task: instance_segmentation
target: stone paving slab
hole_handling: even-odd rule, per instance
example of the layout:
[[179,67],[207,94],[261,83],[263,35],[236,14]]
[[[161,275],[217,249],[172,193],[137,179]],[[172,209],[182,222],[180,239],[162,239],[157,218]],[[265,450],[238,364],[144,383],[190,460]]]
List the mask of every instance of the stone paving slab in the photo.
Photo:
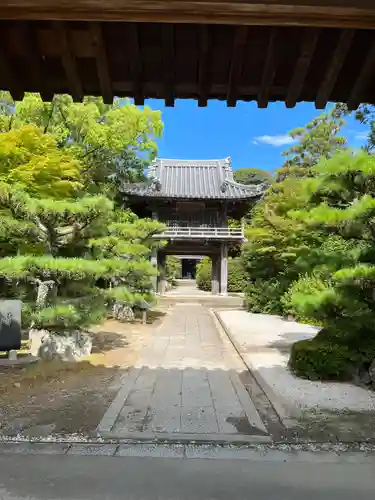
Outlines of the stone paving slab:
[[124,378],[123,383],[114,401],[97,429],[99,435],[112,436],[118,438],[131,438],[135,435],[161,437],[185,435],[204,439],[208,434],[220,440],[221,435],[225,441],[231,436],[233,441],[249,436],[267,436],[267,431],[248,394],[237,375],[246,368],[229,341],[221,336],[212,313],[205,306],[182,304],[174,307],[161,326],[155,330],[152,340],[144,349],[134,369]]

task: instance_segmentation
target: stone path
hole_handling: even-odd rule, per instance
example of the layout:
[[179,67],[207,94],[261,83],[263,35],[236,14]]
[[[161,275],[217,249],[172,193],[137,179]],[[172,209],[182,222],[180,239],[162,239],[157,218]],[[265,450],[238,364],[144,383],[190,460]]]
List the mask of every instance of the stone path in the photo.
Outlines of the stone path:
[[131,371],[123,377],[121,386],[116,397],[101,421],[97,430],[101,436],[131,438],[200,439],[230,441],[240,440],[247,441],[269,441],[266,430],[249,396],[239,378],[239,374],[246,369],[226,336],[218,327],[212,314],[207,308],[197,304],[184,304],[175,306],[159,328],[155,330],[152,340],[144,349],[137,363]]

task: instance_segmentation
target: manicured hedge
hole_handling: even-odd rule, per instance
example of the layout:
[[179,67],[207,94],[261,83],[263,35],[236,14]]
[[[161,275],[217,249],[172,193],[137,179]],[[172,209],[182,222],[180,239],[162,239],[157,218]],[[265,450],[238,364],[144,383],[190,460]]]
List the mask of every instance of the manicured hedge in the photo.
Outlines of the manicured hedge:
[[344,345],[333,344],[326,342],[321,342],[314,340],[303,340],[295,343],[292,347],[291,356],[289,361],[290,367],[296,375],[313,380],[351,380],[356,363],[356,356]]
[[[237,293],[245,291],[247,284],[247,276],[240,259],[229,259],[228,264],[228,292]],[[205,257],[197,267],[196,279],[198,288],[205,291],[210,291],[212,286],[212,274],[211,259]]]

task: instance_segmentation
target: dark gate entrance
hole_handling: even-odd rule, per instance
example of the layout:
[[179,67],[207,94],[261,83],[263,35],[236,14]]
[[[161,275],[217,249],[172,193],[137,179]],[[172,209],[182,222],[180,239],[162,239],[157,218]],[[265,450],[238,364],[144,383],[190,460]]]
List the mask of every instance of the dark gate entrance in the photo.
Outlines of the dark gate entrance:
[[196,275],[196,271],[197,261],[196,259],[182,259],[181,264],[182,262],[182,278],[185,279],[195,279]]

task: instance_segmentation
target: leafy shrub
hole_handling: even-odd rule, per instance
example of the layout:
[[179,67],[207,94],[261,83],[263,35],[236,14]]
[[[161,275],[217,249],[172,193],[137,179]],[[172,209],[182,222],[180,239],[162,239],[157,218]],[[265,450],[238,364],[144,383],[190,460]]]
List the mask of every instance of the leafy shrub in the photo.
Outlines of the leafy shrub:
[[294,373],[298,376],[312,380],[350,380],[352,376],[354,368],[358,363],[359,354],[353,352],[345,345],[335,344],[314,339],[312,340],[304,340],[297,342],[292,346],[291,355],[289,362],[290,367]]
[[246,297],[245,301],[247,310],[253,313],[260,313],[281,315],[283,312],[283,308],[281,302],[281,298],[285,292],[285,288],[284,284],[276,279],[264,280],[259,279],[249,284],[246,289]]
[[240,259],[229,259],[228,264],[228,291],[235,293],[244,292],[246,288],[248,281],[248,277],[246,272]]
[[320,306],[323,292],[328,293],[332,290],[327,282],[317,276],[302,275],[298,280],[293,282],[286,292],[281,298],[281,304],[284,314],[290,314],[294,316],[296,320],[303,323],[321,324],[323,323],[316,318],[321,316]]
[[[228,292],[237,293],[245,291],[247,283],[247,275],[240,259],[228,259]],[[205,257],[197,267],[196,278],[198,288],[205,291],[211,291],[212,285],[212,274],[211,259]]]
[[211,258],[206,257],[197,265],[196,272],[196,280],[198,288],[204,291],[211,291],[212,285],[212,275]]
[[176,280],[181,278],[181,260],[177,258],[174,256],[167,256],[166,259],[166,278],[169,283],[173,286],[176,282]]
[[290,367],[296,375],[312,380],[348,380],[352,379],[354,374],[360,372],[368,370],[375,357],[375,336],[371,326],[366,331],[356,332],[350,331],[350,325],[343,320],[339,325],[329,326],[322,329],[314,339],[299,341],[292,346],[291,354],[289,362]]

